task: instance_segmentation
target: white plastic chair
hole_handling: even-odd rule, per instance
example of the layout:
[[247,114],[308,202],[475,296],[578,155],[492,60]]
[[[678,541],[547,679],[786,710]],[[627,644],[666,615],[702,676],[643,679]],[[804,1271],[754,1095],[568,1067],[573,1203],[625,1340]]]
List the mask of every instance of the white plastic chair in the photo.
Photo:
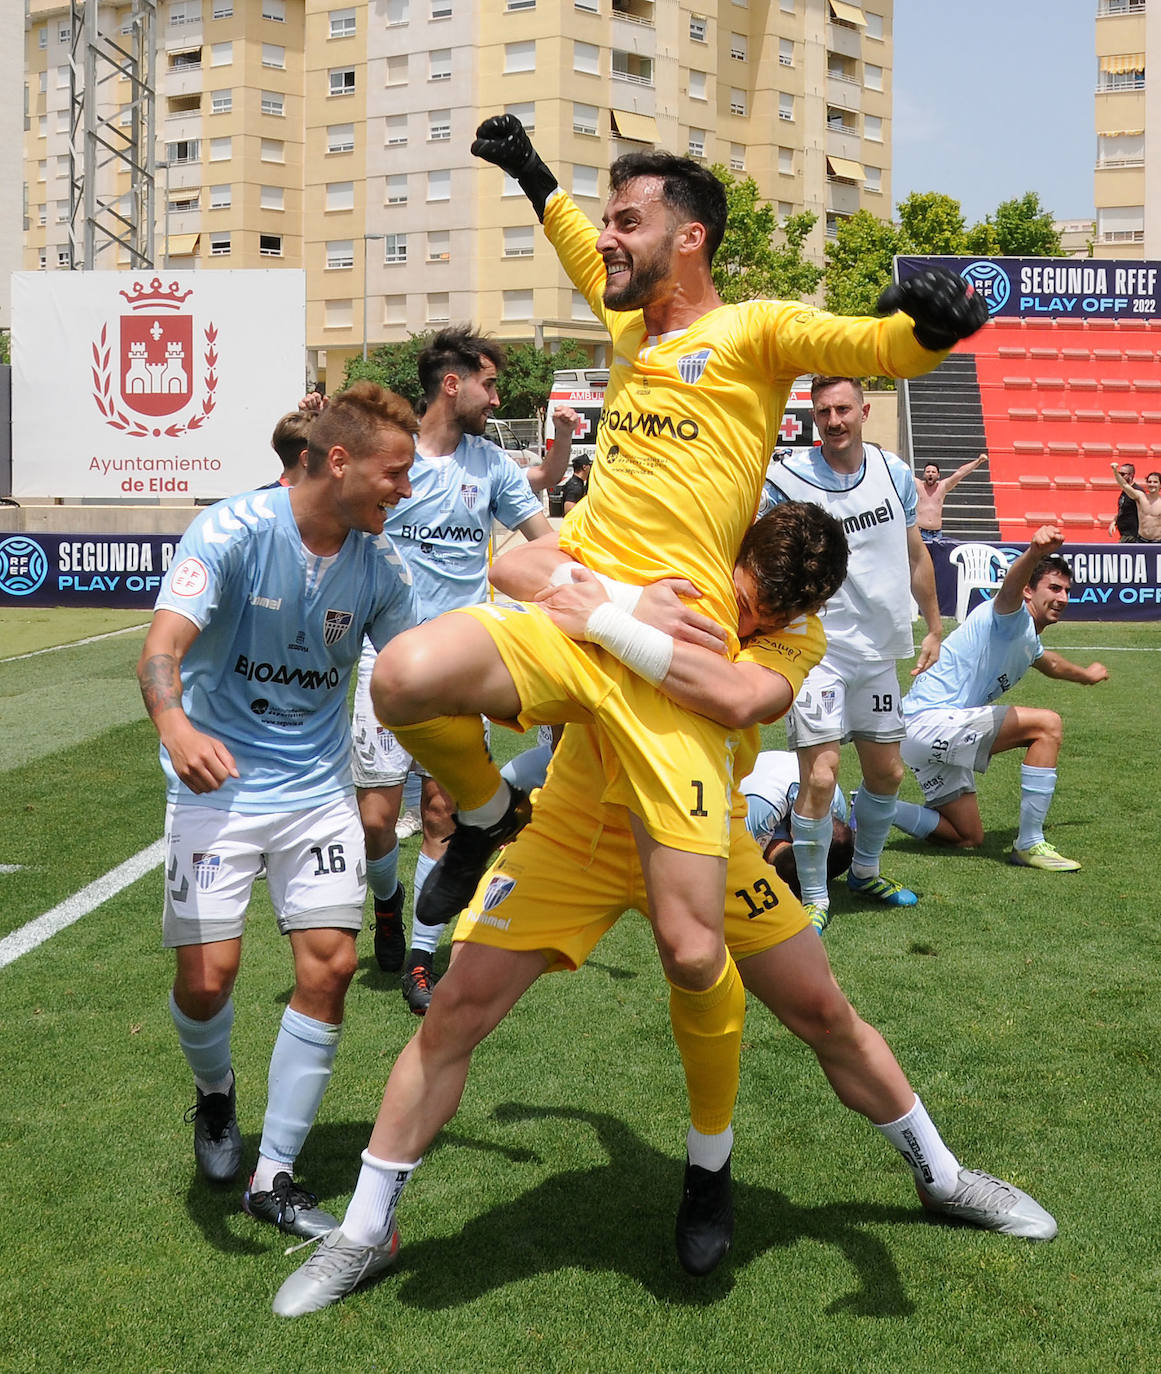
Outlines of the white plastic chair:
[[956,545],[949,554],[949,560],[957,569],[956,620],[961,624],[967,616],[971,592],[976,589],[988,591],[996,588],[1005,576],[1008,566],[1004,555],[993,546],[981,543],[962,543]]

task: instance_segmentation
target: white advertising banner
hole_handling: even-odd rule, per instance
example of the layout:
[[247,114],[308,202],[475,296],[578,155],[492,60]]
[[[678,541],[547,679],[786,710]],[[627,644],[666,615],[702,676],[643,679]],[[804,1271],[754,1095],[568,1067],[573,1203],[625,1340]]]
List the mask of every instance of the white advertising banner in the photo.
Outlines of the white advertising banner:
[[12,277],[12,462],[13,496],[153,501],[224,497],[275,480],[282,468],[269,443],[277,418],[295,407],[304,383],[305,273],[288,269],[178,272],[17,272]]

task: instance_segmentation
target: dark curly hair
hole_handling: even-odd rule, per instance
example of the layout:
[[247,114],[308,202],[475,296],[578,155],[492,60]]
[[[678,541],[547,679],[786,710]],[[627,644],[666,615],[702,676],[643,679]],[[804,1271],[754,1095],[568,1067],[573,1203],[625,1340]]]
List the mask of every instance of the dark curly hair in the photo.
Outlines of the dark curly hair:
[[754,577],[758,607],[763,613],[789,622],[804,614],[817,613],[841,585],[847,574],[848,554],[847,540],[840,521],[817,505],[807,502],[783,502],[751,526],[743,540],[736,563]]
[[506,366],[506,351],[497,340],[474,330],[469,324],[446,327],[434,335],[418,356],[417,371],[424,399],[428,402],[434,401],[447,374],[454,373],[462,379],[481,370],[485,360],[492,362],[498,373]]
[[727,200],[724,186],[713,173],[692,159],[661,151],[623,154],[610,167],[611,191],[617,192],[630,182],[643,177],[656,177],[661,179],[664,204],[683,218],[705,226],[707,258],[711,263],[723,238],[727,219]]

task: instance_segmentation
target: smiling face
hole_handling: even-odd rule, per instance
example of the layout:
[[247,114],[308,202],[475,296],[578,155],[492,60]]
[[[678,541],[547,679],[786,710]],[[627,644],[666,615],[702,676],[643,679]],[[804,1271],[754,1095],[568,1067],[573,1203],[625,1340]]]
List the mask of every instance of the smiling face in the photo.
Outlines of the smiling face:
[[393,425],[382,425],[377,429],[366,456],[353,457],[341,448],[334,453],[341,481],[337,500],[340,517],[349,528],[377,535],[383,532],[387,511],[412,494],[408,475],[414,456],[414,444],[411,435]]
[[823,454],[830,461],[857,465],[862,459],[862,426],[869,413],[869,404],[864,403],[858,391],[850,382],[841,381],[819,389],[812,398],[814,421],[820,435]]
[[454,419],[463,432],[477,436],[485,433],[486,423],[500,404],[497,388],[497,368],[491,360],[484,358],[477,372],[469,372],[462,377],[454,373],[446,380],[454,380],[455,386],[454,407]]
[[1154,473],[1149,473],[1146,478],[1146,490],[1150,498],[1156,498],[1161,492],[1161,475]]
[[618,311],[641,308],[657,301],[673,272],[676,254],[676,220],[663,198],[663,184],[659,177],[646,176],[632,180],[610,198],[603,218],[604,226],[596,245],[605,262],[607,278],[603,296],[605,306]]
[[1049,568],[1034,587],[1026,587],[1023,592],[1024,602],[1038,632],[1050,625],[1057,623],[1067,607],[1071,580],[1059,570]]

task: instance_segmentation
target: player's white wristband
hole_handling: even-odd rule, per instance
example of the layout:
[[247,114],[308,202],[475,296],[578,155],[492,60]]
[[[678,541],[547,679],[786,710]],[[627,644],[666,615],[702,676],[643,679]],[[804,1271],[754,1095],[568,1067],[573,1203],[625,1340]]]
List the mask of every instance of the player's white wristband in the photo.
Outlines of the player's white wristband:
[[[630,614],[634,612],[644,589],[643,587],[617,581],[601,573],[592,573],[606,590],[612,603]],[[573,582],[573,569],[579,565],[573,562],[564,562],[554,568],[549,580],[550,585],[565,585]]]
[[626,610],[607,601],[595,608],[586,622],[585,636],[587,640],[604,648],[638,675],[655,685],[659,684],[667,675],[675,647],[672,637],[662,631],[637,620]]

